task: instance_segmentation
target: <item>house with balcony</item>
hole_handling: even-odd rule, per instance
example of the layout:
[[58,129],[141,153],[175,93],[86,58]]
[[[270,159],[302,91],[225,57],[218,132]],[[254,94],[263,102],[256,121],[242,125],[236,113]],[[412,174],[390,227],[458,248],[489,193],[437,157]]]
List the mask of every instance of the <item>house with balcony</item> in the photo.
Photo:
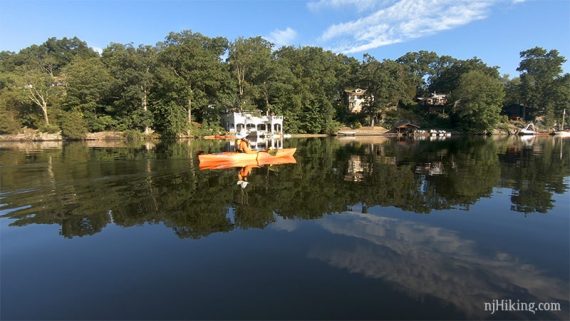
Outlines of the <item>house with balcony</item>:
[[447,104],[448,100],[448,96],[445,94],[439,94],[435,92],[434,92],[427,97],[420,97],[416,99],[428,108],[428,112],[436,112],[441,113],[445,111],[445,107]]
[[374,98],[371,96],[366,96],[366,89],[355,88],[357,89],[346,89],[345,92],[347,96],[348,104],[349,111],[356,114],[361,113],[363,108],[369,100]]
[[268,115],[264,115],[247,112],[233,112],[227,114],[222,117],[222,124],[226,131],[233,134],[241,136],[252,136],[254,135],[261,138],[275,136],[283,136],[283,116]]

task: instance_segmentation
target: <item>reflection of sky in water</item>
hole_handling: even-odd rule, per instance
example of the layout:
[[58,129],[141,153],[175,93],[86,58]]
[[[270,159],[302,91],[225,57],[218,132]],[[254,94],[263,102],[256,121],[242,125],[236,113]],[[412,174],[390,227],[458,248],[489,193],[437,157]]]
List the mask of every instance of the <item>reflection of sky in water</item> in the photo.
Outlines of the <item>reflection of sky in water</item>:
[[[483,304],[493,299],[511,298],[529,302],[561,302],[565,312],[568,308],[569,284],[561,279],[545,275],[540,269],[519,259],[508,253],[498,251],[491,255],[480,253],[474,241],[462,238],[458,233],[448,229],[410,221],[351,212],[346,212],[339,215],[326,217],[319,221],[320,226],[332,234],[349,237],[356,240],[340,247],[335,247],[324,244],[315,245],[309,252],[309,257],[326,262],[332,266],[371,278],[376,278],[391,282],[412,297],[433,296],[457,307],[468,315],[481,317],[487,315],[483,310]],[[520,317],[528,317],[528,312],[521,312]]]

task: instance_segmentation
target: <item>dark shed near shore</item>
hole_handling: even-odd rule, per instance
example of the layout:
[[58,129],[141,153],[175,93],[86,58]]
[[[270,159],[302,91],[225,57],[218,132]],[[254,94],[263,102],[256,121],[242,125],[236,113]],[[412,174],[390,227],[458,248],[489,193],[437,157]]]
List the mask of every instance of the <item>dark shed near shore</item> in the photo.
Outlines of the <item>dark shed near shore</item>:
[[416,130],[420,128],[421,127],[409,121],[399,121],[394,124],[394,125],[391,131],[399,134],[406,135],[413,134]]

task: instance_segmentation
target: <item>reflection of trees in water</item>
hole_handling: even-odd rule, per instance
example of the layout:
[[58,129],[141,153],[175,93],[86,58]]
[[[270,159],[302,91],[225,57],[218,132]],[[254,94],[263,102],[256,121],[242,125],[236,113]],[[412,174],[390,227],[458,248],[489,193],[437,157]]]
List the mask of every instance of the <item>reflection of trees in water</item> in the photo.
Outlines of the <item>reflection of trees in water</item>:
[[[552,193],[563,193],[567,188],[562,177],[570,175],[570,158],[568,152],[570,141],[561,139],[549,139],[548,143],[536,144],[529,146],[523,143],[512,143],[501,156],[503,186],[512,188],[511,205],[512,210],[525,213],[536,212],[545,213],[553,207]],[[540,157],[537,157],[537,152],[540,152]]]
[[[332,139],[291,140],[298,147],[297,164],[256,169],[250,179],[250,185],[244,190],[235,185],[236,170],[197,171],[194,156],[197,151],[214,152],[223,149],[223,143],[202,142],[159,144],[152,150],[143,147],[117,148],[88,148],[82,144],[65,144],[63,148],[40,151],[0,151],[0,163],[4,165],[0,178],[4,191],[9,191],[2,200],[11,208],[32,205],[4,215],[13,219],[13,225],[40,224],[60,224],[62,235],[68,237],[95,234],[110,222],[123,226],[158,223],[171,227],[181,237],[199,238],[215,232],[229,231],[235,228],[262,228],[275,221],[275,217],[312,219],[321,217],[327,213],[342,212],[354,204],[392,206],[419,213],[429,213],[432,209],[467,208],[480,198],[490,196],[494,187],[512,188],[512,210],[526,212],[546,212],[553,207],[552,194],[565,192],[564,177],[570,174],[568,146],[561,146],[559,140],[536,140],[540,147],[529,147],[516,140],[496,140],[484,139],[405,143],[388,140],[374,144],[348,143]],[[359,159],[359,180],[346,180],[347,173],[354,169],[349,160]],[[437,163],[438,175],[417,169],[425,168]],[[234,219],[228,218],[231,209]]]
[[447,175],[432,177],[430,180],[436,191],[444,201],[442,208],[454,206],[459,206],[467,208],[481,197],[486,197],[491,195],[493,187],[496,186],[500,176],[500,167],[497,154],[497,148],[494,143],[483,140],[473,140],[471,141],[459,141],[454,143],[451,147],[453,151],[450,151],[446,166]]
[[[569,292],[567,281],[548,276],[534,266],[525,264],[507,253],[483,254],[478,252],[473,241],[463,239],[453,231],[420,223],[351,212],[347,212],[342,215],[324,218],[319,223],[327,232],[352,238],[353,242],[345,242],[343,246],[324,243],[314,246],[309,253],[310,257],[326,262],[330,265],[369,277],[388,281],[412,297],[432,296],[454,306],[471,318],[485,318],[490,314],[482,309],[482,304],[494,298],[515,298],[525,302],[561,302],[563,311],[567,311]],[[528,312],[515,313],[513,319],[528,318]],[[541,318],[559,318],[564,315],[542,313]]]
[[[427,213],[434,209],[443,209],[453,207],[467,207],[481,197],[490,195],[500,175],[500,170],[495,146],[484,140],[469,140],[465,141],[439,142],[435,143],[416,143],[412,145],[403,145],[399,143],[394,143],[383,146],[377,146],[372,150],[367,146],[362,146],[360,151],[353,150],[352,153],[360,153],[368,157],[370,162],[373,166],[372,175],[364,179],[362,184],[349,184],[346,188],[351,191],[357,203],[359,195],[364,203],[370,205],[396,206],[405,210]],[[437,163],[442,175],[427,175],[418,171],[418,167],[426,167]],[[396,159],[395,164],[385,161],[391,158]]]

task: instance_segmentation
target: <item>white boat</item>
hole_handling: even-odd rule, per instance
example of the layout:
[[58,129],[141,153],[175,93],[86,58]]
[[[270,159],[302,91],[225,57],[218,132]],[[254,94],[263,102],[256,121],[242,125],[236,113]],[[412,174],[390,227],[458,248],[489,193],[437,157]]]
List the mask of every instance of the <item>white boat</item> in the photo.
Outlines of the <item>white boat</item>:
[[525,128],[519,130],[518,135],[536,135],[537,133],[536,129],[533,123],[529,123]]
[[561,124],[559,127],[562,130],[555,131],[554,134],[555,136],[560,137],[570,137],[570,129],[568,129],[564,130],[565,120],[565,118],[566,112],[564,108],[563,113]]
[[553,134],[557,137],[570,137],[570,130],[560,130],[558,131],[557,131]]

